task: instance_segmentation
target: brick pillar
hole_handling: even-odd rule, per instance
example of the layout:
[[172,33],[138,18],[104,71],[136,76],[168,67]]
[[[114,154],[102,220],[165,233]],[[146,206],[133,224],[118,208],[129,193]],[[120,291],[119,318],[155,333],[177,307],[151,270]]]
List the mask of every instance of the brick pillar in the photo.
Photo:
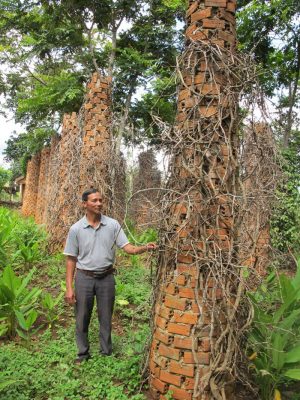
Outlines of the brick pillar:
[[47,187],[48,173],[50,154],[50,147],[45,147],[41,152],[41,156],[39,173],[38,186],[37,200],[36,205],[35,219],[36,223],[41,224],[45,222],[45,216],[47,197]]
[[40,161],[40,153],[31,156],[33,157],[28,161],[26,175],[26,183],[24,196],[22,208],[22,214],[25,216],[35,216],[38,190],[39,177]]
[[111,124],[111,78],[99,77],[98,73],[94,73],[92,77],[91,81],[88,85],[88,91],[84,106],[84,112],[82,118],[83,129],[82,134],[83,145],[81,151],[79,170],[80,170],[79,181],[79,192],[81,193],[85,190],[93,187],[102,191],[104,196],[104,212],[109,212],[111,207],[110,200],[110,164],[112,155],[111,150],[111,138],[110,134]]
[[78,189],[79,171],[79,161],[81,144],[78,126],[77,114],[75,112],[71,114],[65,114],[63,120],[61,138],[57,144],[53,143],[53,151],[51,156],[50,169],[51,176],[48,183],[47,229],[50,235],[50,246],[52,250],[62,247],[65,241],[69,228],[78,218],[80,205]]
[[139,162],[138,168],[138,172],[133,181],[133,196],[131,208],[131,213],[136,224],[143,229],[150,227],[158,227],[159,223],[159,217],[158,210],[159,208],[160,194],[159,190],[151,190],[151,188],[159,188],[161,185],[161,174],[157,167],[157,163],[152,149],[151,149],[140,154],[138,158]]
[[165,399],[166,392],[171,391],[173,399],[187,399],[210,400],[218,398],[231,399],[231,388],[228,384],[234,377],[235,360],[236,354],[234,345],[236,338],[237,315],[233,305],[238,306],[239,291],[238,270],[232,266],[236,264],[234,212],[236,208],[237,179],[238,173],[236,158],[238,143],[236,132],[237,98],[234,71],[234,66],[235,28],[235,11],[236,1],[221,0],[190,1],[187,13],[186,50],[182,56],[181,77],[183,81],[178,94],[177,128],[168,139],[172,148],[173,156],[168,187],[172,190],[164,197],[165,211],[162,248],[157,276],[157,291],[154,315],[153,338],[150,353],[150,391],[154,399]]
[[[268,124],[260,122],[246,128],[244,148],[242,159],[245,179],[244,180],[244,194],[245,200],[243,222],[241,228],[240,264],[251,268],[258,279],[265,275],[266,271],[271,259],[270,232],[270,218],[272,211],[272,207],[275,197],[275,192],[279,170],[276,159],[274,140],[274,136]],[[257,282],[252,273],[250,285],[255,286]]]

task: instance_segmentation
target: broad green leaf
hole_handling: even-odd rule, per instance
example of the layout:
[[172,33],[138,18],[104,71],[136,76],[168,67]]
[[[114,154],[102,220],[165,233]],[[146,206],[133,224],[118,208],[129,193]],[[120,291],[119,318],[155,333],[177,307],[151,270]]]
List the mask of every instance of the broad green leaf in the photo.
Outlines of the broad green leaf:
[[2,279],[2,283],[8,287],[14,294],[20,286],[21,284],[21,279],[16,276],[11,266],[6,266],[3,272]]
[[283,367],[285,359],[285,354],[283,350],[285,342],[285,338],[279,333],[275,333],[271,336],[273,336],[271,340],[272,352],[271,350],[272,356],[272,365],[273,365],[275,369],[279,370]]
[[285,371],[284,376],[285,376],[292,379],[296,380],[300,380],[300,369],[292,369]]
[[15,310],[15,314],[17,318],[18,322],[20,326],[23,330],[27,330],[27,326],[25,318],[22,312],[21,312],[17,310]]
[[20,295],[26,287],[32,278],[34,273],[36,272],[36,268],[32,268],[29,273],[28,273],[26,277],[24,277],[22,281],[20,286],[17,291],[17,295]]
[[300,362],[300,346],[296,346],[298,347],[295,347],[291,350],[285,354],[285,362],[288,363]]

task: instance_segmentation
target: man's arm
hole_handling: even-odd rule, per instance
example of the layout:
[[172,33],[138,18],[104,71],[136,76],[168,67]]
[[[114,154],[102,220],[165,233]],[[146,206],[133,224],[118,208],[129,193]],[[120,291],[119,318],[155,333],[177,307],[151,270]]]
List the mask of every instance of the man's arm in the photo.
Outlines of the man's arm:
[[147,251],[151,251],[156,249],[157,247],[158,246],[154,243],[149,243],[145,245],[139,246],[135,246],[129,243],[122,247],[122,249],[128,254],[134,255],[137,254],[141,254]]
[[75,298],[75,294],[73,288],[73,281],[77,258],[73,256],[68,255],[66,259],[66,288],[65,301],[70,305],[75,303],[76,302]]

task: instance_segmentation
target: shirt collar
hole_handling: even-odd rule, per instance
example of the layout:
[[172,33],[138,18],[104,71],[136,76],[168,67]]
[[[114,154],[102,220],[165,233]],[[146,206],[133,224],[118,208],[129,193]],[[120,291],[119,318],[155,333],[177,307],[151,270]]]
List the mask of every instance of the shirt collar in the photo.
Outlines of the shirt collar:
[[[86,214],[83,218],[83,227],[84,229],[89,227],[91,226],[87,219]],[[100,225],[104,225],[103,226],[107,225],[106,217],[102,214],[101,215]]]

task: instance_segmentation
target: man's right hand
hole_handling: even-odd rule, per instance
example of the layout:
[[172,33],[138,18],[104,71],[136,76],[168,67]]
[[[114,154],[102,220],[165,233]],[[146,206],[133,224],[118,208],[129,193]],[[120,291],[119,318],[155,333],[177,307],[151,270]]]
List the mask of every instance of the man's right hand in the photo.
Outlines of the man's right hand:
[[76,303],[75,295],[73,289],[70,289],[66,291],[65,296],[65,300],[67,304],[72,305]]

